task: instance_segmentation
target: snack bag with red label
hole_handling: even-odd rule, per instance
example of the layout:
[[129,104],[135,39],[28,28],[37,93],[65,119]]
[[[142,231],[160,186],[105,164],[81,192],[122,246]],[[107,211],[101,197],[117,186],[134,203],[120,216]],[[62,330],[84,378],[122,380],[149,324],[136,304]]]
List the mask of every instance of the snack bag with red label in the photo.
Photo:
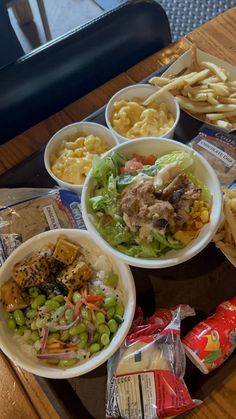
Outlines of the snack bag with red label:
[[217,308],[215,314],[200,322],[184,337],[183,342],[186,354],[191,360],[202,372],[206,374],[218,367],[229,357],[236,347],[236,296],[231,299],[220,304]]
[[120,417],[126,419],[149,419],[174,417],[191,409],[195,406],[195,402],[191,398],[183,379],[185,371],[185,356],[183,347],[180,338],[180,310],[178,310],[170,324],[160,332],[147,335],[141,335],[134,338],[134,334],[128,335],[123,345],[108,362],[107,397],[106,416],[109,418]]

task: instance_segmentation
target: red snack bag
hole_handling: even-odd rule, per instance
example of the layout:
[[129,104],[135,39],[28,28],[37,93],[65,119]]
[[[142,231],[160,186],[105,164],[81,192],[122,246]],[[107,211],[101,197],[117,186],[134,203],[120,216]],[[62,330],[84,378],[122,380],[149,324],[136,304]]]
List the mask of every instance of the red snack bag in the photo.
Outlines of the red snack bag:
[[185,349],[187,355],[191,360],[202,372],[206,374],[221,365],[230,355],[236,347],[236,295],[235,297],[222,303],[218,306],[214,315],[199,323],[184,337],[183,342]]
[[173,417],[192,409],[195,405],[184,382],[183,378],[185,371],[185,356],[183,347],[180,338],[180,312],[178,311],[173,320],[165,329],[158,333],[147,335],[142,335],[135,339],[130,340],[130,334],[127,338],[122,346],[108,362],[107,397],[106,414],[107,418],[115,418],[120,417],[126,419],[149,419]]

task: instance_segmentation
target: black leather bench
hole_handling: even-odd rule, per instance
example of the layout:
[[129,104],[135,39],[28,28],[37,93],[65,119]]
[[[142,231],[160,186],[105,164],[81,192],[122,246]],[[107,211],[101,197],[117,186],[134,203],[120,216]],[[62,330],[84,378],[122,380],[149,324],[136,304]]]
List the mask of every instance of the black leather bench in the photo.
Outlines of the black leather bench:
[[61,109],[67,105],[130,67],[170,43],[171,39],[168,18],[160,5],[152,0],[137,0],[124,4],[83,26],[78,28],[24,56],[0,70],[0,144],[17,135]]

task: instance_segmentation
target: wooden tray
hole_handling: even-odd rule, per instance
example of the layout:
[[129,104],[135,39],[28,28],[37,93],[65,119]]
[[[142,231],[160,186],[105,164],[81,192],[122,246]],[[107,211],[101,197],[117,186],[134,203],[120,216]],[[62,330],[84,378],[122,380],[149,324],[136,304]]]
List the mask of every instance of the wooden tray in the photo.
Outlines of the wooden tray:
[[[210,244],[207,248],[194,258],[178,266],[159,270],[147,270],[139,268],[132,268],[137,292],[137,303],[143,308],[145,315],[151,315],[156,308],[173,306],[180,303],[188,303],[196,309],[196,316],[182,321],[182,331],[183,335],[200,320],[213,313],[220,302],[233,297],[236,293],[235,269],[223,255],[214,245]],[[96,370],[81,377],[65,380],[52,380],[36,377],[61,417],[76,418],[89,418],[104,419],[105,394],[106,386],[106,365],[104,364]],[[43,163],[43,149],[19,165],[10,170],[0,177],[0,187],[54,187],[56,183],[48,176]],[[188,359],[185,379],[192,397],[202,400],[236,368],[236,356],[232,355],[222,366],[212,373],[204,376]],[[186,143],[196,135],[202,123],[198,121],[181,111],[180,121],[176,130],[175,139]],[[105,125],[104,112],[104,107],[89,116],[86,120],[95,122]],[[159,75],[166,69],[164,68],[154,75]]]

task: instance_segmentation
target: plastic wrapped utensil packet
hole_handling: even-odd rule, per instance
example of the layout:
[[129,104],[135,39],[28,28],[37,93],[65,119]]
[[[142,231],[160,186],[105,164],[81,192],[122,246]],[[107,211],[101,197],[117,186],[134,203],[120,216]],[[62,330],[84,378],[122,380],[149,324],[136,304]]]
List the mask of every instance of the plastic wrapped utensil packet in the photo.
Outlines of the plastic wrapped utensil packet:
[[202,154],[210,164],[217,174],[221,185],[226,186],[233,182],[236,178],[236,135],[230,134],[217,128],[211,127],[213,126],[203,125],[199,131],[197,136],[191,140],[188,144],[195,150]]
[[85,228],[80,210],[80,200],[79,196],[70,191],[59,189],[41,189],[20,188],[16,189],[2,189],[0,192],[0,267],[12,251],[16,248],[23,242],[32,237],[42,232],[53,229],[62,228]]
[[196,405],[196,401],[192,400],[183,379],[186,361],[183,347],[180,338],[180,310],[178,310],[173,319],[161,332],[147,335],[142,335],[138,337],[130,339],[130,335],[128,335],[122,346],[108,362],[107,394],[106,417],[111,418],[138,419],[163,418],[174,417],[191,409]]

